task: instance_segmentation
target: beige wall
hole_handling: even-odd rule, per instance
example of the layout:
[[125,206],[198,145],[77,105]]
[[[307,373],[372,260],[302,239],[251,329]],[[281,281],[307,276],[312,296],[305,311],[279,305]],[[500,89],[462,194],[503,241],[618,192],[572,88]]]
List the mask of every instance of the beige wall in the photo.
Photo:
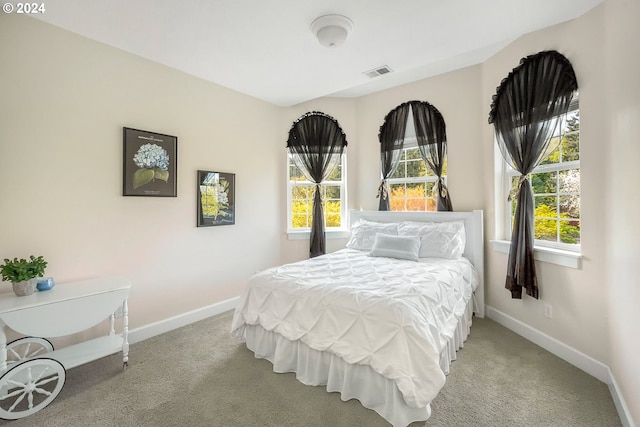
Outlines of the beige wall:
[[[431,102],[443,115],[447,128],[448,150],[448,185],[455,210],[464,211],[484,208],[483,162],[477,160],[482,156],[481,131],[483,119],[480,114],[481,91],[480,82],[480,66],[475,66],[354,99],[342,98],[324,98],[304,103],[286,110],[286,130],[290,127],[292,120],[309,111],[322,111],[337,118],[347,136],[349,209],[377,210],[379,201],[376,196],[380,180],[380,166],[378,133],[387,113],[403,102],[417,100]],[[298,243],[289,242],[287,253],[297,253],[292,257],[303,258],[308,252],[308,241],[298,241]],[[345,239],[329,239],[327,245],[329,251],[344,247]]]
[[640,0],[616,0],[607,2],[604,7],[606,92],[604,98],[607,118],[604,127],[604,140],[610,153],[606,158],[606,185],[602,200],[603,205],[612,206],[607,211],[607,224],[606,245],[608,249],[604,262],[608,266],[605,281],[609,286],[609,365],[624,396],[634,420],[640,424],[640,363],[638,357],[640,350],[637,327],[640,323],[640,249],[640,222],[638,216],[640,201],[637,190],[640,179],[640,42]]
[[[578,270],[538,262],[540,301],[525,297],[520,301],[511,299],[509,293],[503,289],[506,255],[487,250],[487,289],[489,305],[609,366],[632,418],[640,421],[640,366],[636,356],[640,351],[640,340],[634,338],[640,319],[637,301],[640,296],[638,262],[638,244],[640,227],[635,215],[639,207],[639,200],[633,189],[639,178],[637,165],[640,157],[637,143],[640,119],[640,33],[636,24],[640,18],[640,3],[635,0],[610,0],[576,20],[523,37],[483,63],[483,117],[488,113],[490,97],[501,80],[521,57],[546,49],[555,49],[567,56],[574,66],[580,89],[581,141],[581,162],[582,268]],[[487,125],[483,130],[483,143],[486,150],[484,164],[492,165],[493,130]],[[487,205],[487,217],[492,219],[495,198],[490,184],[485,187]],[[486,230],[488,239],[499,237],[493,222],[488,220]],[[553,305],[553,319],[544,318],[544,302]],[[485,169],[485,181],[490,183],[492,166]]]
[[[122,275],[134,283],[129,301],[131,329],[237,296],[255,271],[280,263],[278,240],[281,224],[282,158],[279,108],[132,55],[77,36],[30,18],[0,13],[0,189],[2,212],[0,227],[0,258],[41,254],[50,262],[46,273],[61,282],[106,275]],[[122,126],[178,136],[177,198],[122,197]],[[231,226],[196,228],[196,171],[200,169],[236,173],[236,224]],[[2,289],[10,292],[10,285],[2,284]]]
[[478,159],[482,153],[480,134],[482,120],[480,116],[479,105],[481,101],[480,82],[480,68],[475,66],[361,97],[357,100],[358,110],[358,122],[360,151],[359,156],[358,193],[357,208],[377,210],[378,201],[375,197],[380,180],[380,166],[378,133],[387,113],[402,103],[411,100],[427,101],[440,111],[445,120],[448,144],[448,186],[454,209],[460,211],[484,208],[483,165]]
[[[640,366],[635,355],[640,354],[640,340],[633,339],[640,317],[637,305],[640,295],[638,264],[630,265],[638,254],[638,221],[632,221],[640,200],[627,192],[638,180],[637,164],[639,160],[637,138],[640,123],[639,48],[634,42],[640,39],[636,23],[640,18],[637,0],[609,0],[602,6],[573,21],[527,35],[517,40],[480,65],[423,80],[356,99],[357,147],[357,171],[350,170],[349,179],[356,182],[356,193],[350,193],[350,208],[377,209],[375,193],[379,180],[379,156],[377,134],[387,112],[403,102],[415,99],[428,101],[441,111],[447,124],[449,160],[449,185],[455,210],[485,209],[485,233],[487,240],[505,237],[496,230],[494,182],[495,177],[493,129],[487,121],[492,96],[503,78],[517,65],[522,57],[543,50],[556,49],[573,63],[580,87],[582,191],[582,269],[573,269],[543,262],[537,262],[540,288],[540,300],[525,296],[522,300],[513,300],[504,286],[507,255],[494,251],[490,243],[486,243],[487,305],[610,367],[633,419],[640,419]],[[324,99],[304,104],[311,111],[322,103],[329,114],[339,105],[353,101]],[[544,304],[553,306],[553,319],[544,317]],[[620,200],[621,206],[608,210],[607,201]],[[349,155],[354,155],[350,144]]]
[[[580,144],[581,166],[581,246],[583,257],[581,270],[541,262],[537,263],[540,297],[539,301],[523,295],[523,300],[512,300],[510,292],[504,289],[507,255],[495,252],[488,245],[486,255],[487,267],[488,305],[606,364],[609,356],[606,344],[608,337],[608,286],[605,280],[606,256],[604,217],[607,211],[602,199],[605,186],[601,170],[602,159],[608,154],[604,144],[605,107],[602,101],[606,79],[603,66],[602,11],[598,9],[576,20],[522,37],[485,62],[482,67],[483,117],[488,117],[491,98],[502,79],[517,65],[522,57],[544,50],[556,49],[572,62],[578,81],[580,96],[581,133]],[[488,239],[504,238],[494,221],[495,196],[493,191],[494,149],[495,145],[492,127],[484,122],[482,142],[486,167],[484,188],[487,210],[486,235]],[[544,317],[544,303],[553,306],[553,319]]]
[[[499,83],[523,56],[551,48],[561,52],[573,63],[580,87],[582,187],[582,268],[577,270],[538,262],[541,299],[512,300],[504,287],[506,256],[486,245],[487,304],[610,367],[632,415],[640,421],[640,344],[635,329],[640,322],[637,249],[639,227],[634,218],[640,200],[629,192],[638,181],[640,102],[638,31],[640,12],[637,0],[611,0],[576,20],[521,37],[482,64],[355,99],[325,98],[286,108],[276,107],[27,18],[0,15],[0,57],[6,66],[0,67],[0,191],[2,207],[0,258],[42,253],[51,263],[47,273],[62,281],[115,273],[131,278],[134,286],[130,303],[133,328],[237,296],[253,271],[308,256],[308,240],[288,240],[286,233],[286,137],[292,121],[307,111],[320,110],[337,118],[347,136],[349,208],[376,209],[379,178],[378,130],[387,112],[403,102],[415,99],[431,102],[445,117],[449,146],[449,185],[455,210],[484,209],[486,240],[497,238],[495,219],[493,128],[486,123],[491,99]],[[178,136],[178,198],[121,197],[122,126],[134,127]],[[228,171],[237,173],[237,217],[235,226],[195,228],[195,176],[197,168]],[[344,238],[328,241],[330,252],[344,245]],[[544,318],[544,303],[553,305],[553,319]],[[615,200],[620,204],[614,210],[606,207]]]

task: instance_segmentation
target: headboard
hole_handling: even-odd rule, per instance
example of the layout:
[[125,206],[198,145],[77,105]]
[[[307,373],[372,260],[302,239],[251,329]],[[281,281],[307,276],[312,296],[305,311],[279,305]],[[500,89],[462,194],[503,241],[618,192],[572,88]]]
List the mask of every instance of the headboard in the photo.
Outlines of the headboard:
[[475,305],[474,310],[478,317],[484,317],[485,308],[484,295],[484,246],[483,223],[483,210],[476,210],[469,212],[405,212],[383,211],[371,211],[351,210],[349,214],[349,219],[350,227],[360,219],[378,222],[399,222],[404,221],[437,222],[463,221],[465,226],[466,240],[465,249],[463,255],[472,262],[478,272],[480,282],[475,292],[474,301]]

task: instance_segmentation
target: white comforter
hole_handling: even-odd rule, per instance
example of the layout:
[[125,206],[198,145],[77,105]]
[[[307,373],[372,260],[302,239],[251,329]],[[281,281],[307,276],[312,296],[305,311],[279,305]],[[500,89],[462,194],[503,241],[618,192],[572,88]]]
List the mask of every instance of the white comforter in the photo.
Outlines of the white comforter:
[[300,340],[315,350],[332,352],[352,364],[365,364],[396,383],[408,406],[423,407],[430,403],[445,383],[445,376],[439,365],[440,353],[453,334],[478,282],[476,271],[467,259],[451,260],[427,258],[417,262],[370,256],[365,252],[349,249],[343,249],[334,253],[266,270],[252,277],[233,318],[232,333],[239,340],[244,340],[244,325],[259,325],[267,330],[276,332],[290,340]]

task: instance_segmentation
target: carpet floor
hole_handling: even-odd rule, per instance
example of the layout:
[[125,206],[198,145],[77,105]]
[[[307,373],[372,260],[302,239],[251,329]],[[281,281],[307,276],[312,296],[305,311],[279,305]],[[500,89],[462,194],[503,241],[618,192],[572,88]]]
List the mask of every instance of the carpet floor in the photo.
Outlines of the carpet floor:
[[[67,371],[66,384],[57,398],[46,408],[28,417],[13,421],[0,421],[0,425],[15,427],[31,426],[74,427],[242,426],[389,426],[387,422],[373,411],[363,408],[357,400],[342,401],[338,393],[327,393],[323,387],[305,386],[297,381],[294,374],[275,374],[269,361],[257,359],[243,344],[236,343],[230,336],[231,311],[132,345],[128,370],[122,370],[121,354],[110,356]],[[446,384],[432,404],[432,417],[425,422],[413,423],[410,427],[504,427],[617,427],[621,425],[607,385],[488,319],[474,319],[471,334],[452,365]]]

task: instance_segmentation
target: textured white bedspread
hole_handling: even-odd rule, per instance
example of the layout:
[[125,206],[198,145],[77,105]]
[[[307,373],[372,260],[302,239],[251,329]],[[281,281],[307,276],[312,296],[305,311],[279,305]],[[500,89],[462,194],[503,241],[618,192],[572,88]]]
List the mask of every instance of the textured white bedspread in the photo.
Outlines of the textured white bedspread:
[[454,334],[456,326],[466,307],[478,282],[477,272],[467,259],[453,260],[426,258],[418,262],[368,256],[367,252],[343,249],[334,253],[266,270],[252,277],[233,318],[232,333],[239,341],[244,339],[244,325],[257,325],[280,334],[290,340],[300,340],[315,350],[332,352],[351,364],[366,364],[383,376],[395,381],[407,404],[416,407],[423,407],[430,403],[445,383],[445,376],[439,365],[440,354],[447,342]]

